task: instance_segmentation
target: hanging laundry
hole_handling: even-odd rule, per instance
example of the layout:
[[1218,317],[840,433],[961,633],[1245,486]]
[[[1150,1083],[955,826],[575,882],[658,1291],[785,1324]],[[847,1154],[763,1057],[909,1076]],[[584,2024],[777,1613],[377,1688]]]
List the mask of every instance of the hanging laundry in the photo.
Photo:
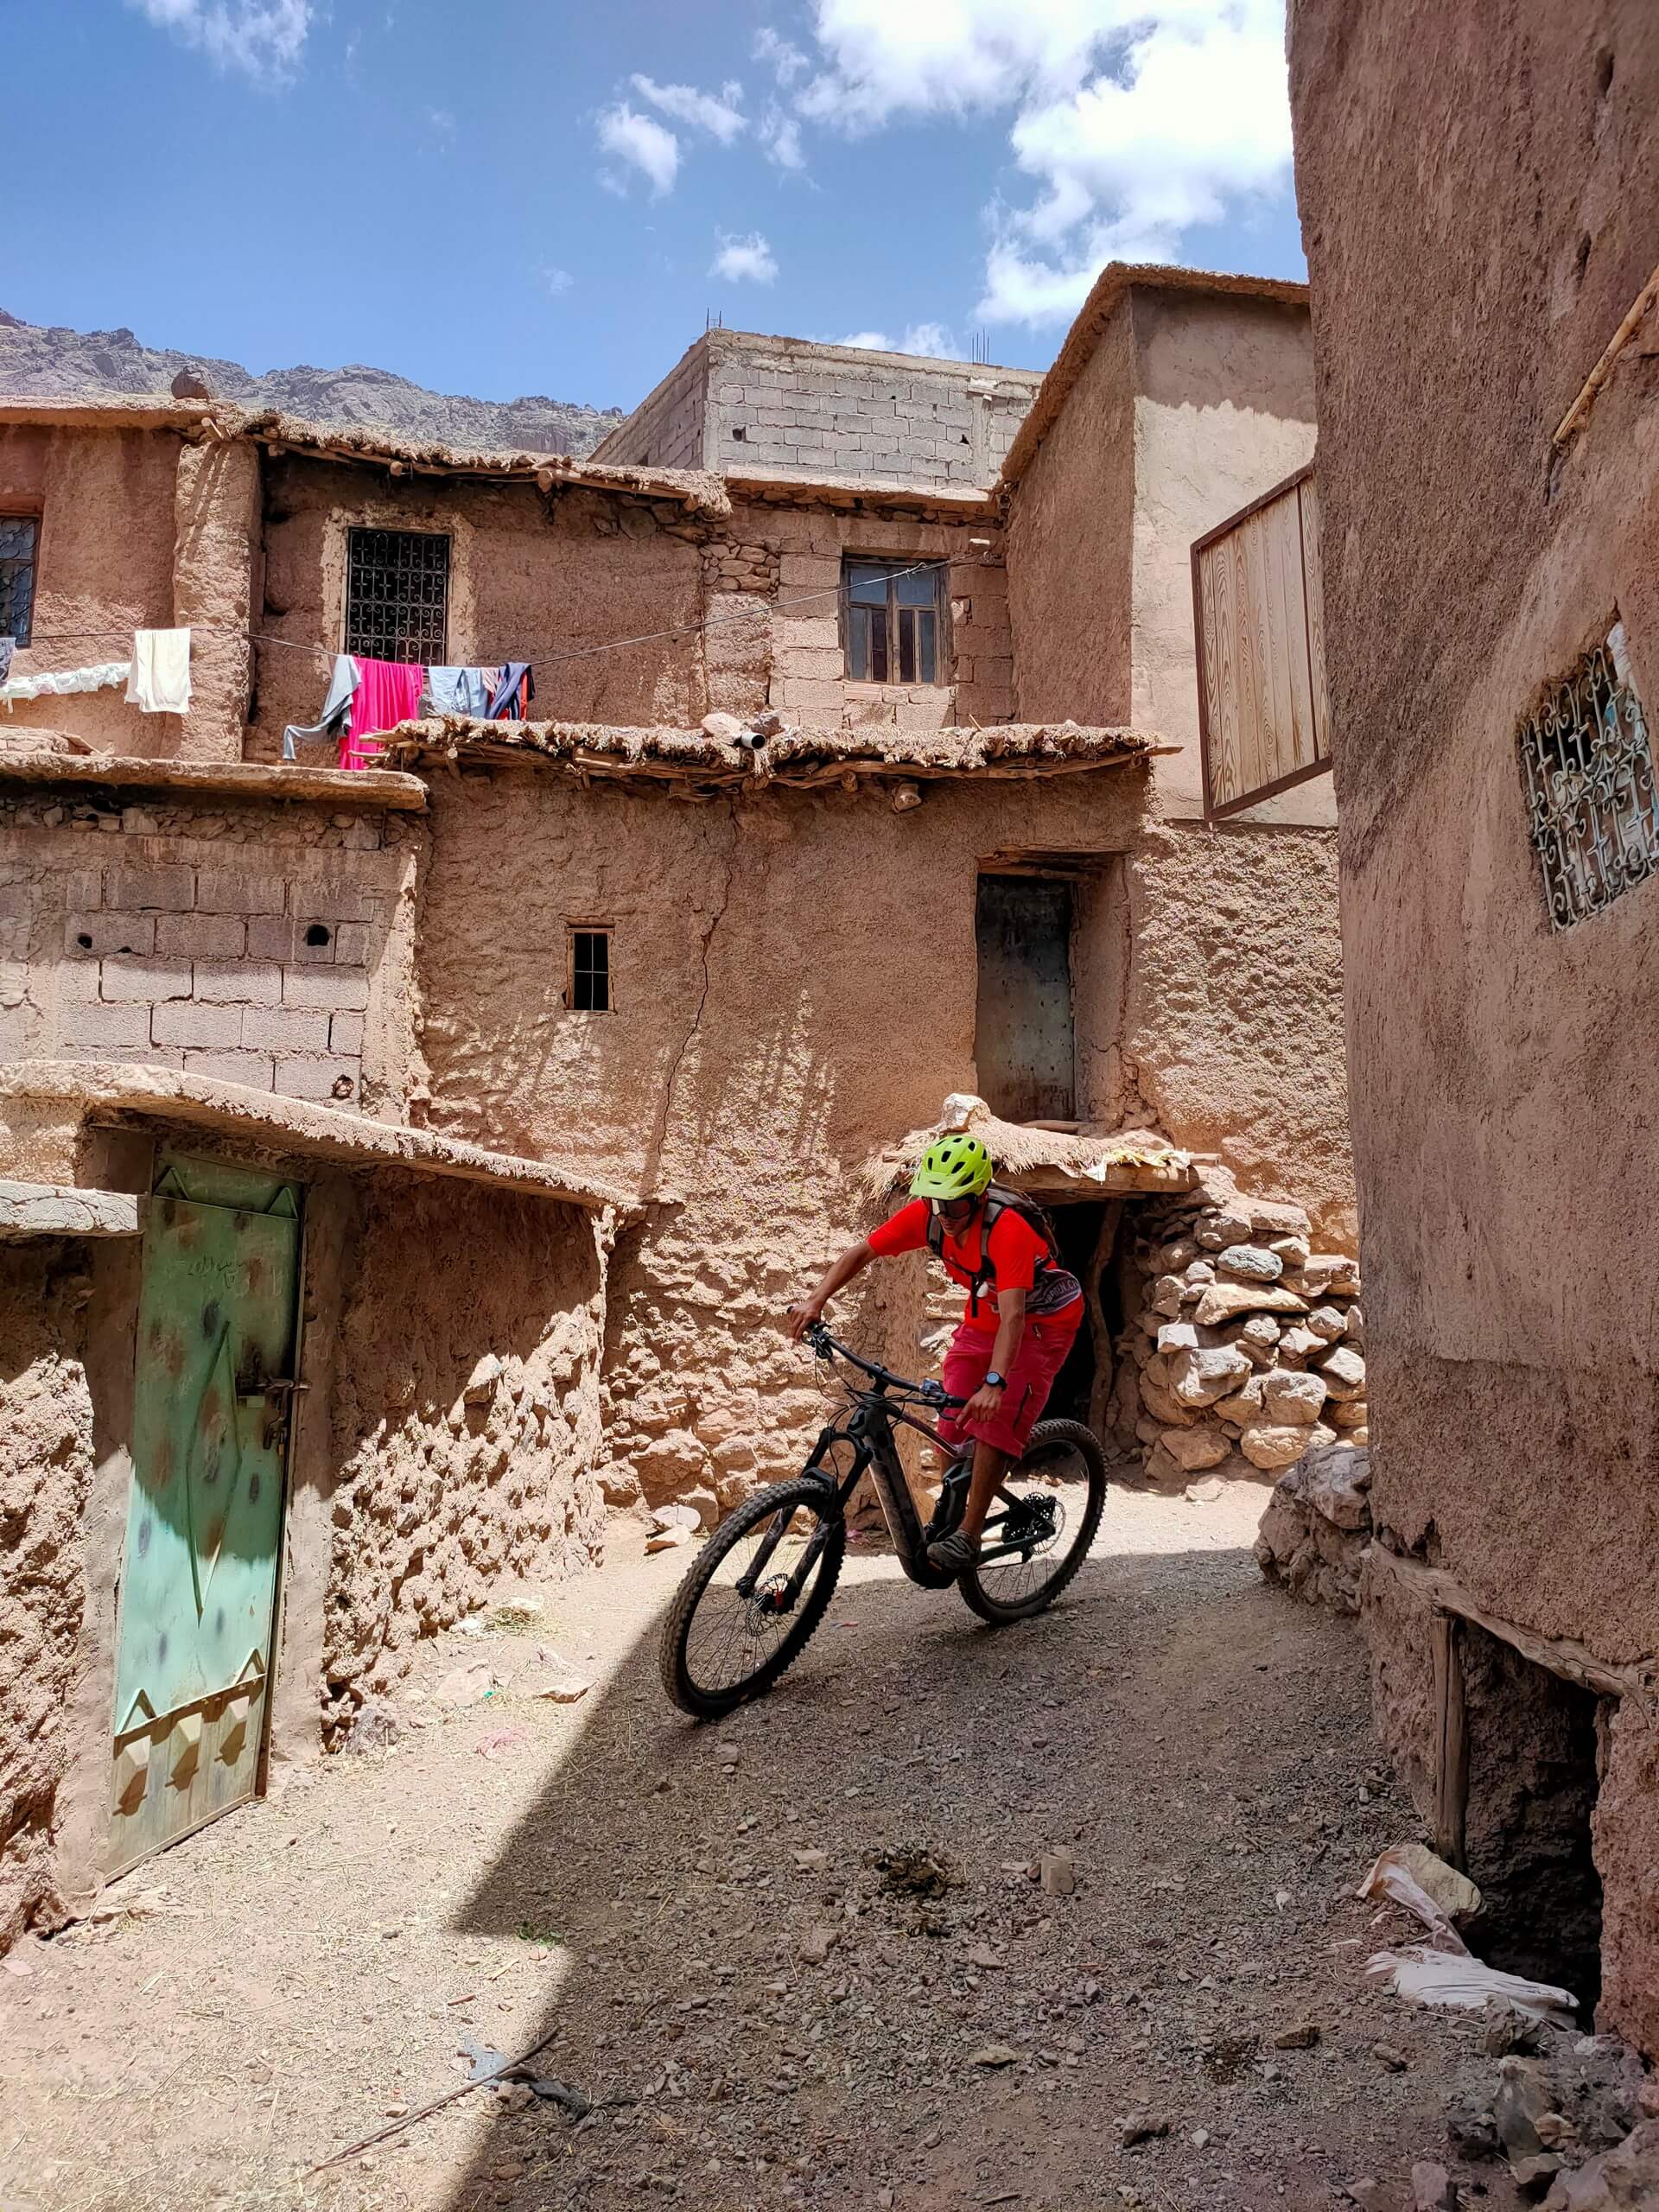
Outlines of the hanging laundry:
[[0,684],[3,684],[9,677],[12,661],[16,650],[16,639],[10,636],[0,637]]
[[531,700],[535,696],[531,666],[529,663],[508,662],[502,668],[499,683],[489,706],[489,717],[493,719],[525,719]]
[[352,656],[343,653],[335,657],[331,680],[318,721],[309,726],[288,725],[283,731],[283,760],[296,760],[301,745],[317,745],[326,741],[337,741],[343,735],[359,679],[359,665]]
[[162,630],[140,630],[135,632],[131,665],[125,696],[128,703],[137,703],[144,713],[187,713],[191,702],[190,650],[192,635],[188,627]]
[[0,701],[10,709],[13,703],[41,696],[86,693],[127,683],[131,676],[131,662],[93,664],[69,671],[54,671],[13,678],[0,685]]
[[499,670],[477,666],[432,666],[426,671],[426,683],[420,704],[422,714],[487,716],[491,701],[499,683]]
[[416,719],[426,671],[420,664],[392,663],[364,658],[359,661],[359,681],[353,696],[350,728],[341,741],[339,764],[345,770],[362,770],[375,766],[383,748],[367,741],[404,721]]

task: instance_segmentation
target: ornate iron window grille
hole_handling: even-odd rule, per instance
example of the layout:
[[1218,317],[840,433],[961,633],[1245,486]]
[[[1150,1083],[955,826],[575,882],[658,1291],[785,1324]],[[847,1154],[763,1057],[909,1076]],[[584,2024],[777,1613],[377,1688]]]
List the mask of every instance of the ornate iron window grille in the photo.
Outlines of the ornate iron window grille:
[[1613,900],[1659,870],[1659,797],[1649,734],[1626,661],[1623,628],[1616,625],[1605,643],[1592,651],[1517,731],[1516,743],[1528,809],[1529,839],[1538,855],[1552,928],[1560,931],[1605,909]]
[[344,651],[355,656],[423,665],[447,664],[447,611],[450,542],[446,535],[361,528],[350,531]]
[[39,524],[34,517],[0,514],[0,637],[11,637],[20,648],[30,644]]

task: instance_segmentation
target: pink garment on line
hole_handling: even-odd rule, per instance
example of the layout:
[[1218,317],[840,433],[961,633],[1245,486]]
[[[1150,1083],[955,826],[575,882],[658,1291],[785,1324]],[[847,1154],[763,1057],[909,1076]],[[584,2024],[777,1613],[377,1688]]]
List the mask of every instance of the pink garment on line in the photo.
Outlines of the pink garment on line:
[[359,680],[353,698],[350,728],[340,742],[339,764],[343,770],[372,769],[379,759],[382,748],[368,741],[377,734],[393,728],[401,721],[416,719],[425,672],[421,664],[400,664],[359,658]]

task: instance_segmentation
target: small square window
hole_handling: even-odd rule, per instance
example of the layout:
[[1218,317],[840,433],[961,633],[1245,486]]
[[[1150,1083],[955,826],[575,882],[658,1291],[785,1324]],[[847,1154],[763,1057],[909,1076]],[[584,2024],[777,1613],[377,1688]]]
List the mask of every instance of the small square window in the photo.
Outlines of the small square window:
[[30,643],[39,526],[36,517],[0,514],[0,637],[11,637],[21,649]]
[[607,928],[573,927],[569,931],[569,976],[566,1004],[573,1011],[613,1011],[611,986],[611,930]]
[[1516,739],[1529,815],[1529,838],[1538,855],[1552,927],[1560,931],[1598,912],[1659,870],[1659,799],[1649,739],[1627,659],[1624,628],[1616,623],[1605,643],[1592,650],[1520,727]]
[[943,601],[945,570],[943,563],[880,561],[848,556],[842,569],[842,629],[847,677],[855,682],[932,685],[949,680],[941,672],[944,664]]

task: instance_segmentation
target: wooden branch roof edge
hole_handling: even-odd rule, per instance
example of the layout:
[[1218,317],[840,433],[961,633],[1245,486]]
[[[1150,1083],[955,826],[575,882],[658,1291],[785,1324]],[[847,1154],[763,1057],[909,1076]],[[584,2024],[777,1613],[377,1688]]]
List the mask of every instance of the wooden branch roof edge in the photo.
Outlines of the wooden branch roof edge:
[[448,716],[402,724],[383,740],[385,759],[407,769],[458,766],[463,761],[560,769],[583,778],[703,785],[829,785],[859,777],[921,780],[964,777],[1024,778],[1133,765],[1178,749],[1133,729],[1084,728],[1074,723],[958,727],[923,733],[890,733],[883,743],[861,731],[789,729],[752,749],[696,729],[538,722],[512,723]]

